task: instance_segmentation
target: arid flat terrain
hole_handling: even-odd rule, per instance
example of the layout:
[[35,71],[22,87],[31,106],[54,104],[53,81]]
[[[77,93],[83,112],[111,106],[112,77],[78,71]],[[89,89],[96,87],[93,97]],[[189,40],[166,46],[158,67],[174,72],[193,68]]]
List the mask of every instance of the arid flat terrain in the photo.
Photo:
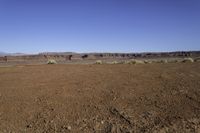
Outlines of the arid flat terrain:
[[125,133],[132,132],[136,133],[145,132],[167,132],[172,133],[177,132],[181,133],[186,132],[196,133],[200,132],[200,62],[189,63],[179,63],[159,64],[161,63],[129,65],[131,64],[117,64],[113,65],[105,64],[100,65],[90,64],[80,65],[76,64],[32,65],[21,65],[6,67],[0,67],[0,132],[4,133],[53,133],[66,132],[80,133],[84,132],[89,133]]

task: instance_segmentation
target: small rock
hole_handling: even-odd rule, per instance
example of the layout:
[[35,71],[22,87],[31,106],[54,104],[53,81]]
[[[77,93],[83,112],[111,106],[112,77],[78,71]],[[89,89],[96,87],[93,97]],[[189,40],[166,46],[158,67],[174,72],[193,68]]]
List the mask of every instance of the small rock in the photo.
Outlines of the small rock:
[[32,126],[33,125],[29,124],[25,127],[30,128],[32,128]]
[[72,129],[71,126],[68,126],[67,129],[70,130]]

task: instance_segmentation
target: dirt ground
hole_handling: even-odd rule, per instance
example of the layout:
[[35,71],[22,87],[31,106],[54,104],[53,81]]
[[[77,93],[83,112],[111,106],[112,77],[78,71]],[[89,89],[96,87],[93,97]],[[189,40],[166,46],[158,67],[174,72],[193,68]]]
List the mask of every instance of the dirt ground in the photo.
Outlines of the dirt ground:
[[0,132],[11,133],[52,133],[67,132],[80,133],[84,132],[89,133],[127,133],[132,132],[136,133],[145,132],[168,132],[172,133],[176,132],[180,133],[187,132],[200,132],[200,63],[197,62],[193,63],[181,63],[130,65],[127,64],[105,65],[33,65],[6,67],[0,67]]

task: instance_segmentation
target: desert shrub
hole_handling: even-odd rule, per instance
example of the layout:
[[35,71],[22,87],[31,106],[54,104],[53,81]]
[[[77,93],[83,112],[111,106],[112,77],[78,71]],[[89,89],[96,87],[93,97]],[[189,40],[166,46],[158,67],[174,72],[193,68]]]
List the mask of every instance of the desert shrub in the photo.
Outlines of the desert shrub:
[[191,58],[185,58],[180,62],[185,62],[183,63],[188,62],[193,62],[195,61]]
[[124,59],[123,61],[118,61],[117,64],[125,64],[125,63]]
[[163,59],[159,61],[161,62],[159,63],[167,63],[169,62],[165,59]]
[[51,59],[49,60],[48,60],[47,64],[57,64],[57,62],[55,60]]
[[102,64],[104,63],[100,60],[98,60],[94,63],[97,64]]
[[120,64],[120,62],[114,61],[112,62],[110,63],[112,64]]
[[168,63],[168,61],[164,59],[159,59],[161,60],[157,59],[155,60],[153,60],[152,63]]
[[198,57],[193,60],[196,62],[200,62],[200,57]]
[[168,60],[168,63],[175,63],[180,62],[176,59],[172,59]]
[[125,64],[129,64],[129,61],[126,60],[122,63]]
[[140,60],[138,60],[134,59],[134,60],[127,61],[126,64],[144,64],[144,61]]
[[144,63],[147,64],[152,63],[152,62],[148,60],[144,60]]

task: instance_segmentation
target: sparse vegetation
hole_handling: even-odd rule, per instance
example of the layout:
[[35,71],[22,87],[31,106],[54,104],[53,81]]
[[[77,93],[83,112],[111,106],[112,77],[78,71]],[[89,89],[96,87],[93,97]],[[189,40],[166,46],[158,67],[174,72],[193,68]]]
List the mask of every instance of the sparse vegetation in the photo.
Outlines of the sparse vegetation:
[[153,62],[149,60],[144,60],[145,65],[146,64],[149,64]]
[[120,64],[120,62],[114,61],[112,62],[110,63],[112,64]]
[[94,63],[97,64],[102,64],[104,63],[100,60],[98,60]]
[[132,59],[134,60],[126,61],[125,64],[144,64],[144,61],[140,60]]
[[196,62],[200,62],[200,57],[198,57],[193,60]]
[[160,63],[168,63],[168,60],[164,59],[160,60]]
[[157,63],[167,63],[169,62],[165,59],[161,59],[159,60],[155,60],[152,62]]
[[188,62],[193,62],[195,61],[191,58],[185,58],[180,62],[185,62],[183,63]]
[[179,62],[178,59],[172,59],[168,60],[168,63],[175,63]]
[[51,59],[49,60],[48,60],[47,64],[57,64],[57,62],[55,60]]

